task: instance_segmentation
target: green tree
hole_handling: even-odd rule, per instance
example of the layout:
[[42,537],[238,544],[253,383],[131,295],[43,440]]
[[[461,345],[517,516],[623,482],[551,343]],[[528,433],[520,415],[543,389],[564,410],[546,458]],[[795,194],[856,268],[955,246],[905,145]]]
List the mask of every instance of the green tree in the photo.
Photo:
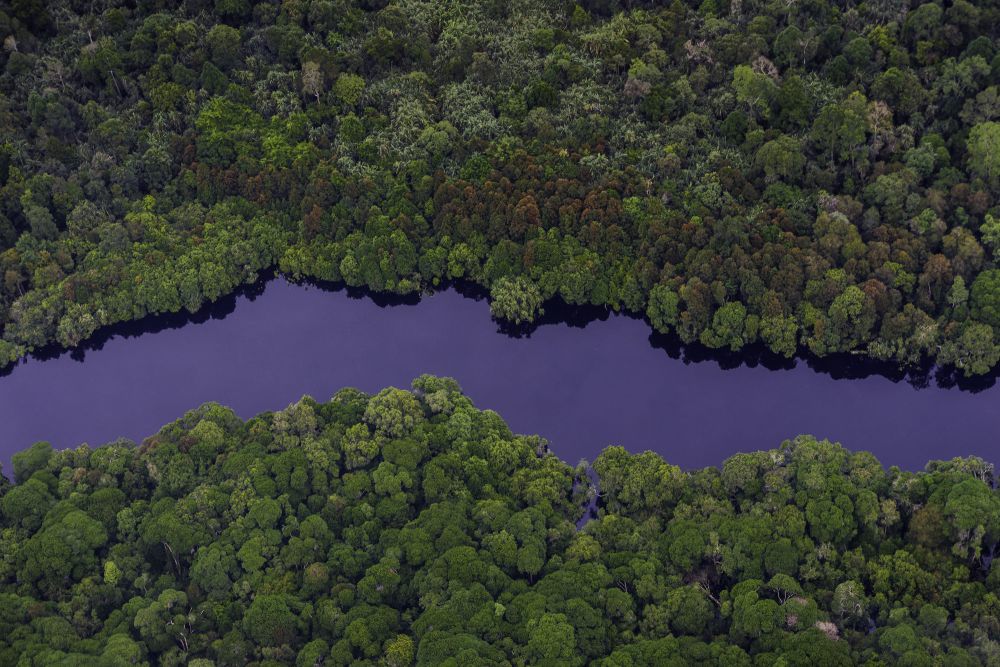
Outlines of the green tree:
[[979,176],[995,187],[1000,186],[1000,122],[991,121],[978,124],[971,128],[967,142],[968,158],[968,165],[971,172]]
[[241,38],[239,30],[224,24],[220,24],[212,27],[205,35],[213,63],[223,72],[229,71],[236,67],[240,61]]
[[764,74],[756,72],[750,67],[746,65],[739,65],[734,68],[733,73],[732,85],[738,101],[746,105],[749,111],[760,116],[767,117],[770,112],[770,104],[777,91],[777,87],[770,77]]
[[800,179],[805,162],[802,146],[796,139],[787,135],[782,135],[777,138],[767,142],[758,150],[755,159],[756,165],[764,171],[767,183],[779,181],[797,183]]
[[53,454],[53,449],[50,443],[46,441],[40,441],[33,444],[30,448],[13,454],[12,461],[15,481],[19,483],[26,481],[36,472],[46,468]]
[[399,389],[392,388],[383,390],[369,401],[364,412],[364,421],[373,427],[377,435],[381,435],[390,438],[401,438],[408,434],[424,417],[423,408],[412,393]]
[[654,286],[650,292],[646,313],[654,329],[662,333],[668,333],[678,322],[680,297],[668,285],[661,283]]
[[770,350],[776,353],[789,358],[795,355],[797,344],[798,324],[794,317],[787,316],[766,316],[760,319],[760,337]]
[[973,282],[972,286],[970,303],[972,316],[977,320],[993,327],[1000,327],[1000,269],[990,269],[979,274]]
[[674,589],[668,594],[665,604],[671,629],[676,633],[682,635],[704,635],[710,627],[715,617],[715,610],[706,593],[694,586],[685,586]]
[[731,350],[739,350],[756,336],[756,326],[748,324],[746,308],[740,302],[728,302],[719,308],[713,316],[711,328],[704,331],[700,339],[707,346],[716,348],[728,346]]
[[527,655],[532,664],[543,665],[571,665],[582,664],[577,652],[574,628],[568,623],[565,615],[559,614],[545,613],[537,620],[528,621],[528,629],[530,636],[527,646]]
[[363,78],[355,74],[349,73],[343,73],[337,79],[334,84],[333,89],[334,94],[339,101],[347,108],[351,108],[357,105],[365,89],[365,82]]
[[490,296],[490,306],[492,314],[498,319],[509,321],[515,324],[530,323],[540,314],[544,312],[541,307],[543,301],[537,286],[530,280],[522,276],[511,278],[504,276],[496,281],[491,289]]
[[283,595],[262,594],[254,597],[243,618],[243,628],[246,635],[254,641],[265,646],[275,646],[290,643],[294,640],[296,633],[297,619],[286,603]]

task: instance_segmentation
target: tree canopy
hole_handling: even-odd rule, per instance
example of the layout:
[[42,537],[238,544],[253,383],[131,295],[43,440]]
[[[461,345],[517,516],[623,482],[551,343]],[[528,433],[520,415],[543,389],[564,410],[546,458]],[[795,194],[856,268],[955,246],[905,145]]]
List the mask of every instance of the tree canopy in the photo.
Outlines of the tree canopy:
[[472,281],[492,294],[494,316],[520,325],[533,320],[550,298],[648,315],[653,327],[710,347],[737,349],[760,342],[779,355],[854,353],[908,365],[931,358],[972,375],[988,372],[997,364],[996,280],[981,278],[998,269],[1000,202],[1000,10],[994,2],[861,3],[700,1],[438,2],[333,0],[136,2],[14,1],[0,11],[0,367],[49,344],[76,347],[103,327],[155,314],[194,310],[268,271],[407,295],[459,280]]
[[[243,421],[223,405],[204,404],[145,440],[58,451],[41,442],[14,457],[15,485],[0,484],[0,664],[269,665],[707,665],[995,664],[1000,658],[1000,571],[993,557],[1000,534],[1000,502],[991,466],[975,458],[930,462],[922,473],[883,468],[870,454],[800,435],[772,450],[734,455],[717,468],[683,471],[654,454],[609,447],[593,462],[594,486],[586,464],[573,468],[551,454],[543,438],[513,434],[497,414],[476,408],[451,379],[422,376],[407,391],[389,388],[373,396],[347,388],[325,403],[306,397],[284,409]],[[581,522],[590,499],[596,499],[596,516]]]

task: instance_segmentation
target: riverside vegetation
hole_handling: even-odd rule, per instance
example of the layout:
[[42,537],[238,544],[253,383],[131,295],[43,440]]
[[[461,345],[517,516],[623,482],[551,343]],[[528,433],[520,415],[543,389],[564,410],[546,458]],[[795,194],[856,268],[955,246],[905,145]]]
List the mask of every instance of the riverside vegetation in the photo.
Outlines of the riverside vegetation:
[[1000,506],[991,467],[974,458],[930,463],[924,472],[887,471],[870,455],[802,435],[770,451],[734,455],[720,467],[685,472],[649,452],[635,455],[611,446],[592,463],[599,488],[596,517],[577,527],[592,493],[586,464],[574,468],[550,454],[543,438],[513,434],[495,412],[477,410],[453,380],[422,375],[409,391],[386,389],[373,396],[345,388],[324,404],[307,397],[286,409],[242,421],[226,407],[206,403],[136,446],[125,441],[55,452],[44,441],[13,457],[16,485],[0,485],[0,663],[22,665],[411,665],[788,666],[997,664],[1000,659],[1000,566],[993,558],[1000,530]]
[[0,8],[0,365],[52,343],[73,347],[104,326],[153,314],[196,309],[277,266],[282,273],[406,295],[460,278],[490,289],[497,318],[530,323],[548,298],[644,313],[655,328],[713,348],[739,349],[758,340],[780,355],[852,352],[909,365],[930,358],[968,374],[986,373],[1000,361],[1000,58],[996,53],[1000,8],[996,0],[937,2],[870,0],[864,2],[711,0],[540,2],[384,0],[186,0],[176,3],[148,0],[14,0]]

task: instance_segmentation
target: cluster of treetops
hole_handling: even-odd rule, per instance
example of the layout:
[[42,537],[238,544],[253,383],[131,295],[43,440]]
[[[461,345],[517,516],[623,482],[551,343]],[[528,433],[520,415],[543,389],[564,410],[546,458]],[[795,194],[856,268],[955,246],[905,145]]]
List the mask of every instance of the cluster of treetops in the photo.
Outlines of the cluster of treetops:
[[930,358],[971,374],[986,373],[1000,358],[1000,1],[865,0],[852,4],[821,0],[517,0],[182,0],[12,0],[0,8],[0,362],[51,343],[74,347],[102,326],[158,313],[193,310],[276,266],[283,274],[406,294],[462,278],[490,289],[497,318],[530,322],[548,298],[647,315],[653,327],[714,348],[740,348],[758,340],[779,355],[851,352],[907,364]]
[[[126,441],[54,452],[44,441],[12,457],[16,484],[0,486],[0,664],[28,666],[247,665],[470,666],[729,667],[964,666],[1000,664],[1000,565],[993,559],[1000,534],[1000,502],[991,467],[977,458],[930,463],[923,473],[883,468],[873,456],[803,435],[767,452],[737,454],[718,467],[686,472],[649,452],[633,455],[611,446],[589,467],[564,464],[538,436],[514,435],[496,412],[476,409],[451,379],[421,376],[408,391],[389,388],[373,396],[345,388],[324,404],[307,397],[283,410],[244,421],[219,404],[205,404],[136,446]],[[596,517],[584,522],[584,506],[597,494]]]

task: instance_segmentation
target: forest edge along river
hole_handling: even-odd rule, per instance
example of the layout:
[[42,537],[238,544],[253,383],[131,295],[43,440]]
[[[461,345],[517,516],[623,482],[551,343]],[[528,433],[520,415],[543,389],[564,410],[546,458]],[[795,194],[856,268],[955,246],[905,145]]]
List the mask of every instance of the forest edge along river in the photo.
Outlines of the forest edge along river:
[[718,464],[734,453],[773,448],[797,434],[810,434],[874,453],[882,463],[916,471],[931,460],[973,455],[995,459],[994,437],[1000,432],[999,387],[992,378],[968,390],[930,376],[907,380],[836,360],[784,361],[721,357],[703,359],[697,348],[682,351],[666,337],[651,336],[647,322],[623,315],[599,316],[587,312],[553,315],[527,335],[504,335],[491,318],[487,302],[447,289],[415,300],[389,300],[292,283],[276,277],[190,317],[158,318],[109,332],[86,351],[44,353],[18,365],[0,379],[0,460],[9,477],[11,455],[43,439],[60,449],[86,443],[95,447],[122,436],[138,442],[188,410],[210,400],[229,406],[245,419],[261,411],[279,410],[306,394],[323,401],[348,385],[372,393],[386,386],[408,387],[413,378],[425,373],[455,378],[478,407],[496,410],[516,432],[538,434],[549,440],[551,451],[570,463],[595,457],[606,445],[618,444],[633,452],[651,450],[684,469]]

